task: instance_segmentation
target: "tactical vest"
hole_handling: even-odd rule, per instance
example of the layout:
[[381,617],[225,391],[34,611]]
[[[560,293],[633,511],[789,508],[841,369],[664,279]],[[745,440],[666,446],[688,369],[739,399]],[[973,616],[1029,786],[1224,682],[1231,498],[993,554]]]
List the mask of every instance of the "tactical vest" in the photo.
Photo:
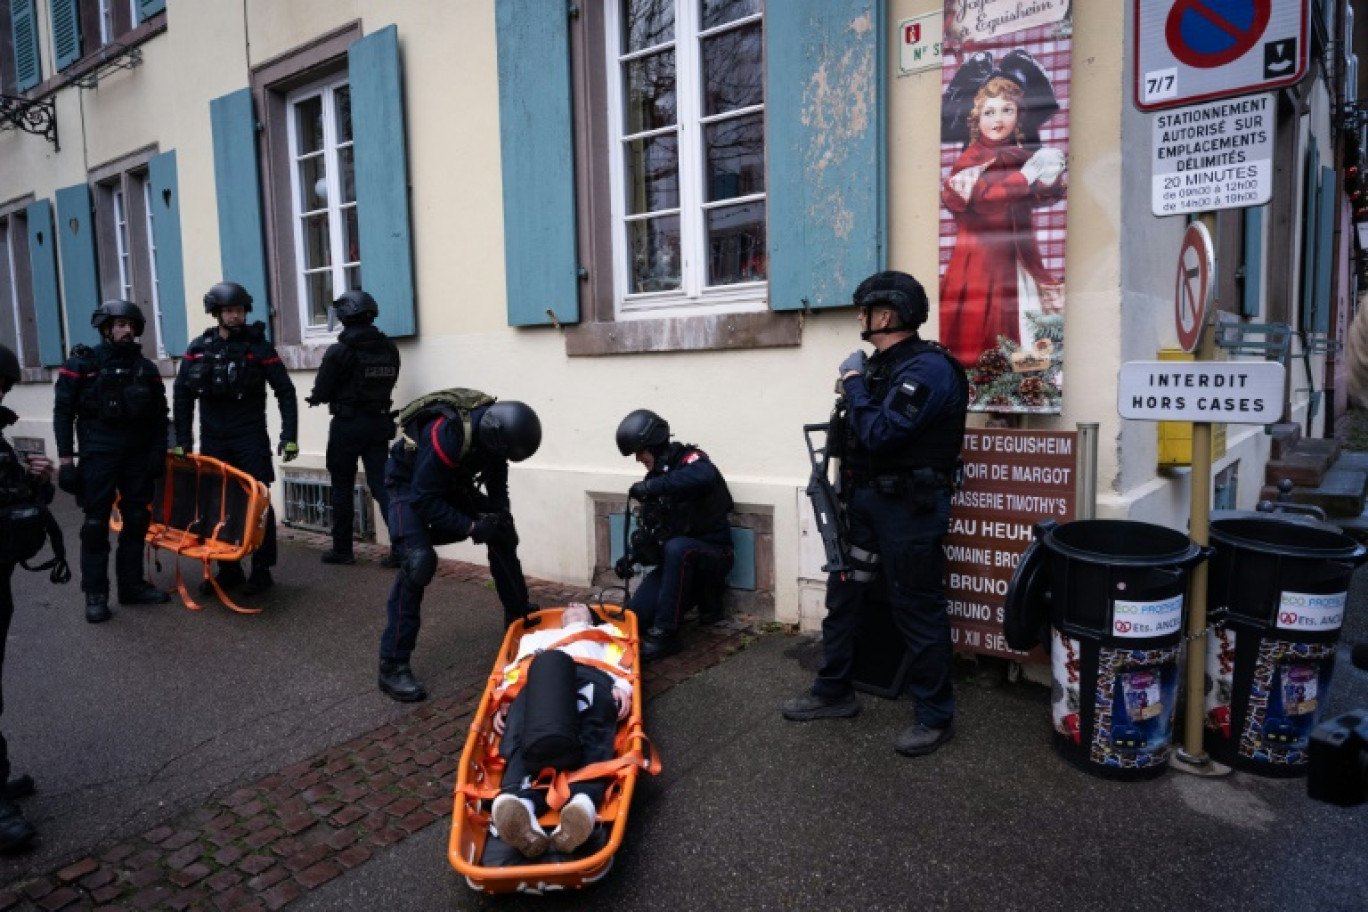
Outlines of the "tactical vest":
[[[735,505],[725,481],[719,474],[718,480],[704,496],[685,499],[667,496],[660,498],[665,513],[664,524],[669,534],[683,534],[696,537],[726,526],[728,515]],[[672,443],[665,454],[664,462],[667,474],[680,468],[684,457],[699,448],[690,444]]]
[[470,416],[475,409],[495,403],[496,399],[482,392],[464,388],[451,388],[427,394],[414,400],[399,411],[397,421],[402,430],[402,440],[405,451],[411,454],[417,449],[416,435],[425,423],[438,416],[460,421],[463,433],[460,452],[457,458],[458,462],[469,453],[473,445],[473,428]]
[[400,365],[398,353],[392,344],[359,346],[344,341],[355,360],[348,382],[337,397],[337,403],[350,408],[361,414],[384,414],[391,408],[391,394],[397,382]]
[[158,405],[162,398],[155,387],[160,383],[149,372],[155,369],[139,355],[132,357],[117,357],[107,344],[94,351],[83,352],[95,365],[95,372],[83,379],[79,399],[79,411],[83,418],[110,421],[142,422],[157,417]]
[[951,363],[957,384],[956,397],[958,407],[944,409],[925,424],[915,439],[894,451],[874,453],[865,448],[855,435],[851,433],[843,469],[860,476],[903,475],[918,469],[928,468],[944,474],[948,478],[954,475],[962,448],[969,386],[963,368],[945,347],[935,342],[917,338],[903,343],[893,358],[883,362],[877,354],[869,363],[865,376],[865,382],[872,399],[882,403],[904,364],[917,357],[929,353],[944,357]]
[[254,340],[249,327],[224,341],[217,334],[217,329],[209,329],[201,339],[203,343],[199,350],[200,358],[189,364],[187,379],[190,387],[199,397],[240,399],[246,396],[265,395],[265,378],[264,369],[257,360],[248,357]]

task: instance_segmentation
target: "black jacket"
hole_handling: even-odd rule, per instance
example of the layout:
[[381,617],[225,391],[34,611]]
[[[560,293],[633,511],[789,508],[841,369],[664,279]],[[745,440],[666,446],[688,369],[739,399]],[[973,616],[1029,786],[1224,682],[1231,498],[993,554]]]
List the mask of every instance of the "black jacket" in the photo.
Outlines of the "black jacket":
[[143,356],[138,346],[114,346],[106,341],[93,348],[78,344],[60,370],[54,392],[54,433],[59,458],[73,458],[78,442],[81,455],[139,450],[165,449],[168,411],[164,382],[155,364]]
[[392,406],[391,394],[397,380],[401,362],[397,346],[383,332],[372,325],[347,326],[339,335],[338,342],[328,348],[316,376],[313,391],[306,401],[313,405],[328,403],[332,414],[348,417],[358,414],[387,414]]
[[276,396],[281,414],[281,436],[283,441],[297,441],[298,410],[294,386],[277,352],[265,336],[265,325],[257,321],[224,340],[215,326],[191,341],[173,386],[174,418],[177,444],[188,451],[193,447],[193,422],[196,399],[200,401],[200,436],[224,439],[266,434],[266,390],[268,385]]
[[705,452],[693,445],[674,442],[660,449],[655,466],[646,476],[645,483],[649,497],[658,499],[668,512],[667,524],[673,536],[681,534],[719,545],[730,546],[731,540],[728,516],[734,504],[724,478]]

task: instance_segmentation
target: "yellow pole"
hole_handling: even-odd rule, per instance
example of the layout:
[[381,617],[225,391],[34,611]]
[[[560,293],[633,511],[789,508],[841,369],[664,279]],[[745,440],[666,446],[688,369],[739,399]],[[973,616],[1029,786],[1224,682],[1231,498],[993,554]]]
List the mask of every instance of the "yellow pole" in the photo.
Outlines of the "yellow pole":
[[[1183,749],[1178,752],[1178,760],[1196,767],[1205,767],[1211,762],[1204,749],[1205,683],[1208,565],[1203,560],[1190,572],[1187,654],[1186,708]],[[1212,428],[1210,422],[1194,422],[1192,429],[1192,451],[1190,485],[1190,538],[1203,549],[1209,544]],[[1213,300],[1202,329],[1195,361],[1214,361],[1215,350],[1214,333],[1211,328],[1218,302]],[[1216,219],[1213,213],[1204,213],[1198,218],[1216,238]],[[1217,281],[1213,273],[1211,282]]]

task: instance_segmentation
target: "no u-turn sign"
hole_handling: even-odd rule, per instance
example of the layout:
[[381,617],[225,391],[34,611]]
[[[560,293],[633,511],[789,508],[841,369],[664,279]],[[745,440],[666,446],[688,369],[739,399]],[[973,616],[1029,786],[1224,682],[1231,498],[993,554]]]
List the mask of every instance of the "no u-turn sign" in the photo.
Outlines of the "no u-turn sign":
[[1260,91],[1297,83],[1307,70],[1308,0],[1133,0],[1132,32],[1136,37],[1134,96],[1136,106],[1142,110],[1155,110]]

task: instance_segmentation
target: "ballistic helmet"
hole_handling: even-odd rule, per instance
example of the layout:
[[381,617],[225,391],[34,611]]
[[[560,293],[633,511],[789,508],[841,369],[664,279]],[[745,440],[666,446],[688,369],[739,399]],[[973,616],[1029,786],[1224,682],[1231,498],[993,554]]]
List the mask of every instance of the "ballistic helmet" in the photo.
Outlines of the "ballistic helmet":
[[379,311],[378,304],[370,294],[360,289],[346,291],[334,301],[331,305],[338,320],[345,326],[372,322],[378,315]]
[[206,313],[216,315],[218,310],[225,307],[242,306],[246,312],[251,312],[253,299],[244,287],[236,283],[230,282],[223,282],[213,285],[203,298]]
[[94,310],[91,320],[91,326],[103,334],[104,327],[109,321],[119,318],[127,319],[133,324],[134,336],[142,337],[145,327],[145,318],[139,306],[131,302],[124,300],[115,299],[102,303]]
[[6,346],[0,344],[0,380],[6,383],[8,388],[20,382],[22,376],[20,363],[15,352]]
[[654,412],[644,409],[639,409],[630,413],[620,422],[616,434],[616,441],[621,454],[628,457],[643,449],[653,448],[667,443],[670,435],[670,429],[667,421]]
[[927,320],[929,312],[928,298],[921,284],[911,275],[897,271],[882,271],[867,278],[858,286],[853,296],[853,303],[860,307],[888,306],[895,310],[901,321],[900,331],[915,331]]
[[541,422],[535,412],[524,403],[515,401],[499,401],[487,407],[479,423],[477,438],[482,447],[513,462],[520,462],[532,456],[539,448],[542,436]]

